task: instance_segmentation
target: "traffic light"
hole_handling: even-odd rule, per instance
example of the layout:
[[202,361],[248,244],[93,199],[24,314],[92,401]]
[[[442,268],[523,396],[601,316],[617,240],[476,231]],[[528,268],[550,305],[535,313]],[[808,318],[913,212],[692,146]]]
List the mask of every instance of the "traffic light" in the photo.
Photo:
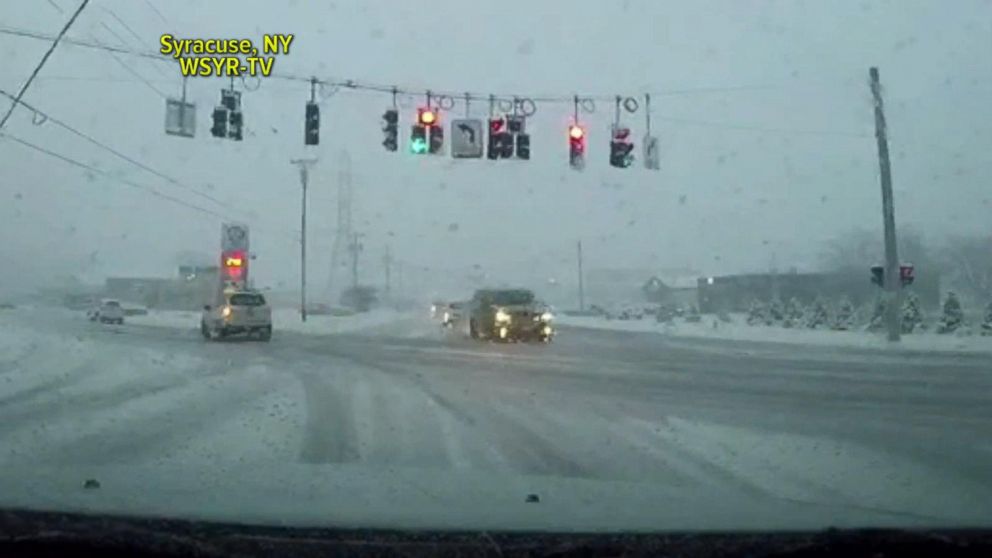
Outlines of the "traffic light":
[[442,126],[436,125],[429,127],[429,152],[432,154],[437,154],[441,152],[444,144],[444,131]]
[[238,141],[243,141],[243,113],[239,110],[236,111],[231,111],[229,121],[230,126],[229,131],[229,138]]
[[226,89],[222,91],[221,105],[228,110],[233,112],[241,109],[241,93],[232,89]]
[[319,107],[317,103],[311,101],[306,104],[305,117],[305,145],[319,145],[319,132],[320,118]]
[[418,123],[423,126],[428,127],[438,125],[438,114],[433,110],[429,108],[418,108]]
[[504,124],[504,120],[501,118],[489,118],[489,131],[487,157],[492,160],[496,160],[500,157],[502,150],[502,137]]
[[585,148],[586,144],[585,135],[585,130],[577,124],[573,124],[569,128],[568,132],[570,149],[570,164],[573,168],[578,169],[584,168],[585,158]]
[[630,166],[633,161],[633,153],[634,145],[630,138],[630,128],[614,127],[613,132],[613,138],[610,145],[610,165],[619,168],[625,168]]
[[[901,286],[904,287],[911,285],[915,280],[915,268],[913,264],[901,264],[899,267],[899,277]],[[881,265],[873,265],[870,269],[872,274],[871,281],[874,284],[884,288],[884,274],[885,268]]]
[[411,129],[410,152],[416,154],[423,154],[428,151],[427,134],[427,128],[419,123],[412,125]]
[[516,152],[517,158],[524,160],[529,160],[530,156],[530,139],[528,134],[521,133],[516,136]]
[[900,267],[900,281],[902,286],[906,286],[910,285],[914,282],[915,278],[915,269],[913,264],[901,264]]
[[509,132],[500,132],[500,157],[506,159],[512,158],[514,154],[514,144],[515,136]]
[[228,118],[229,120],[228,110],[222,106],[219,106],[214,109],[212,116],[213,124],[211,129],[211,133],[214,137],[221,138],[227,138],[228,130]]
[[881,287],[884,286],[884,267],[880,265],[873,265],[870,269],[872,275],[871,280],[872,283]]
[[398,111],[395,109],[387,109],[382,116],[384,137],[382,144],[387,150],[395,152],[398,148]]
[[410,148],[411,152],[416,154],[433,153],[437,153],[443,145],[443,131],[440,126],[438,114],[430,108],[423,108],[418,108],[417,117],[417,122],[412,127]]
[[509,132],[513,134],[519,134],[524,132],[524,128],[525,118],[522,116],[517,116],[516,115],[507,117],[507,127]]

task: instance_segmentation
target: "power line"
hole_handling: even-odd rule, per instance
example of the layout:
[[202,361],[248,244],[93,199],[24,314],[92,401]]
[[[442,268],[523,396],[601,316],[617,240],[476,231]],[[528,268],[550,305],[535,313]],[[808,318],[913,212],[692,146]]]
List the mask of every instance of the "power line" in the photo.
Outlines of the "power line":
[[167,94],[163,92],[138,72],[129,66],[115,54],[108,49],[106,53],[110,56],[120,65],[150,89],[164,99],[168,99],[169,98]]
[[[103,76],[51,76],[47,75],[45,76],[40,76],[35,80],[40,82],[47,81],[70,81],[85,82],[108,83],[140,83],[140,80],[128,78]],[[148,80],[151,81],[157,81],[163,83],[175,81],[163,79],[161,80]]]
[[138,34],[124,21],[112,10],[105,8],[101,8],[106,12],[113,18],[117,21],[118,24],[122,26],[125,30],[129,32],[132,37],[133,37],[140,45],[143,41],[142,37]]
[[[113,47],[108,45],[81,40],[73,38],[64,38],[63,43],[86,48],[101,50],[106,50],[117,53],[152,59],[161,62],[163,61],[163,56],[159,54],[145,53],[124,48]],[[30,38],[38,40],[52,40],[52,36],[42,33],[29,30],[0,26],[0,34]]]
[[151,187],[139,184],[126,179],[115,176],[111,173],[27,141],[6,132],[0,132],[0,137],[8,139],[29,148],[77,167],[106,176],[130,187],[145,191],[155,196],[172,202],[205,214],[224,219],[228,219],[228,217],[212,210],[185,201],[161,192]]
[[[556,103],[573,103],[575,94],[547,95],[527,95],[523,94],[432,90],[432,96],[465,99],[467,95],[470,100],[487,100],[492,96],[499,100],[528,99],[535,102]],[[425,95],[428,89],[395,86],[388,84],[378,84],[350,79],[318,79],[317,83],[323,86],[387,94],[410,95]],[[734,86],[732,87],[707,87],[672,90],[648,91],[650,95],[659,96],[686,95],[693,94],[744,91],[773,90],[775,86]],[[110,50],[117,53],[141,57],[172,64],[172,59],[157,53],[136,51],[67,38],[66,43],[81,47]],[[47,39],[46,35],[33,31],[0,26],[0,34],[5,34],[37,39]],[[269,78],[300,82],[311,83],[314,77],[274,72],[268,76]],[[580,100],[611,102],[615,100],[615,94],[579,94]]]
[[708,127],[716,127],[726,129],[733,129],[771,133],[779,133],[801,135],[840,136],[844,137],[863,138],[872,137],[872,134],[851,132],[794,129],[774,128],[770,128],[751,125],[743,125],[722,123],[673,117],[663,117],[655,116],[656,119],[669,122],[685,124]]
[[169,22],[161,12],[148,0],[144,0],[146,6],[158,16],[162,21],[164,23],[168,24]]
[[[47,120],[94,145],[99,147],[125,161],[178,187],[182,188],[217,204],[222,207],[230,207],[228,204],[193,187],[185,184],[124,154],[110,146],[102,142],[64,122],[23,101],[15,101],[26,108],[42,116]],[[12,95],[0,88],[0,95],[13,99]]]
[[[763,128],[758,126],[713,122],[681,118],[662,118],[660,120],[694,125],[761,132],[806,135],[865,137],[870,134],[853,132],[771,128]],[[432,90],[431,94],[434,98],[447,97],[451,99],[486,100],[492,98],[505,102],[514,99],[523,99],[543,103],[574,103],[575,95],[546,95],[498,94],[463,92],[458,93]],[[371,83],[354,80],[317,79],[316,84],[358,92],[369,92],[393,95],[419,96],[426,94],[428,90],[421,90],[413,88]],[[653,91],[647,92],[653,96],[669,96],[727,92],[771,90],[777,89],[772,86],[734,86],[730,87],[704,87]],[[146,58],[160,62],[172,62],[160,54],[136,51],[70,39],[65,39],[66,43],[87,48],[107,50],[112,52]],[[0,27],[0,33],[38,39],[47,39],[45,35],[35,32],[5,27]],[[310,84],[314,78],[309,76],[273,73],[268,77],[280,80]],[[596,101],[611,102],[615,101],[616,95],[579,95],[579,100],[591,102],[594,111]]]
[[[41,153],[62,161],[73,166],[99,174],[133,188],[144,191],[154,196],[198,212],[228,221],[234,220],[230,216],[186,201],[162,192],[152,187],[138,183],[116,176],[111,173],[54,151],[40,146],[6,132],[0,131],[0,138],[4,138]],[[299,237],[281,230],[269,229],[280,235],[295,242],[299,242]],[[263,230],[269,228],[262,225]]]
[[119,43],[126,46],[128,43],[123,38],[120,34],[115,31],[105,22],[100,22],[102,27],[117,39]]
[[47,0],[49,4],[50,5],[54,8],[60,13],[65,13],[63,9],[57,4],[52,0]]
[[[142,38],[137,32],[112,10],[107,8],[102,8],[104,12],[108,13],[111,17],[132,36],[139,46],[145,41]],[[158,74],[167,77],[166,75],[159,65],[154,65],[152,66]],[[115,34],[122,43],[126,44],[126,42],[115,33]],[[104,23],[104,25],[109,30],[111,29]]]
[[62,29],[54,41],[32,73],[22,87],[11,106],[0,122],[0,130],[1,130],[17,106],[17,102],[21,99],[33,80],[40,71],[65,34],[88,4],[90,0],[83,0],[79,7]]

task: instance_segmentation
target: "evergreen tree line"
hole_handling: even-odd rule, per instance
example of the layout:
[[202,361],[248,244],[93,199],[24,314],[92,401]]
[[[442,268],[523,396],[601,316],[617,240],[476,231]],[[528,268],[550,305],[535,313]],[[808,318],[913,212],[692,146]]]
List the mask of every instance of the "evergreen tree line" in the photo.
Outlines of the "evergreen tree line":
[[[875,303],[858,309],[847,296],[831,302],[822,296],[805,305],[795,297],[784,302],[776,298],[768,302],[755,299],[750,302],[745,323],[752,325],[777,326],[787,328],[823,329],[842,331],[858,329],[870,331],[879,331],[885,329],[884,318],[885,305],[880,297]],[[944,334],[953,333],[967,326],[962,305],[956,293],[949,292],[943,304],[941,315],[933,328],[936,333]],[[902,332],[907,334],[928,331],[931,326],[921,309],[918,297],[910,291],[903,297],[902,312]],[[985,307],[979,329],[983,335],[992,335],[992,300]]]

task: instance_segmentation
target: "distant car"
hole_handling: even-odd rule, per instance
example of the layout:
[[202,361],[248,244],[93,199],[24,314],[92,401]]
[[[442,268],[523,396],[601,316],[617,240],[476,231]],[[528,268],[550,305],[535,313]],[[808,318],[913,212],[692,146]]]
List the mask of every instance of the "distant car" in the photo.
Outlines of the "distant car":
[[532,340],[550,342],[556,332],[552,324],[553,316],[544,305],[537,302],[533,292],[525,289],[485,289],[476,291],[469,305],[469,333],[472,338],[481,339],[492,339],[501,341]]
[[90,310],[88,314],[91,321],[107,324],[123,324],[125,315],[123,307],[119,301],[112,299],[104,299],[97,308]]
[[205,339],[222,339],[229,336],[243,334],[256,337],[265,342],[271,339],[272,327],[271,309],[263,295],[256,291],[250,290],[233,290],[224,292],[220,303],[216,305],[205,305],[201,318],[201,332]]

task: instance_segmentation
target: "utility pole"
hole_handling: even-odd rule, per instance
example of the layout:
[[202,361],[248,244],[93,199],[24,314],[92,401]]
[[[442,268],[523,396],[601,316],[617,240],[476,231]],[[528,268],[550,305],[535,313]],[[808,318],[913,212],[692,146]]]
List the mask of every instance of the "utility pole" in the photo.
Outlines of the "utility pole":
[[901,288],[895,224],[891,172],[887,139],[887,134],[878,68],[872,66],[869,71],[871,90],[874,100],[874,112],[878,154],[879,158],[883,211],[885,254],[884,286],[887,303],[885,320],[888,332],[888,339],[891,343],[900,341],[900,317],[899,313]]
[[578,241],[577,246],[577,256],[578,278],[579,303],[580,311],[584,311],[585,308],[584,303],[584,294],[583,271],[583,262],[582,245],[581,241]]
[[302,190],[301,213],[301,296],[300,303],[301,321],[306,322],[306,235],[307,231],[306,224],[307,194],[309,174],[309,170],[312,165],[316,164],[317,159],[295,159],[290,162],[299,167]]

